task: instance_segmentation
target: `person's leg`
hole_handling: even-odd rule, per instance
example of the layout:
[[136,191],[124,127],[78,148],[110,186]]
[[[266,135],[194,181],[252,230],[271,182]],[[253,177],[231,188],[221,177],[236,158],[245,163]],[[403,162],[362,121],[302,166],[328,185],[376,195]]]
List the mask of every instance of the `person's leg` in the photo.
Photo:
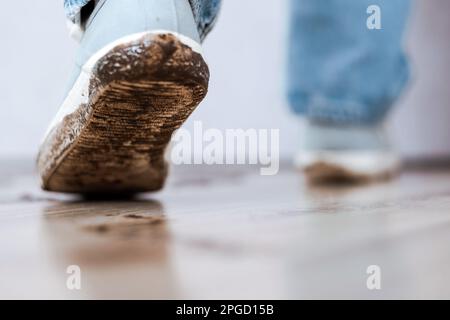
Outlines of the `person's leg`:
[[[290,9],[291,19],[289,56],[288,95],[290,105],[294,113],[308,119],[303,148],[307,150],[373,149],[385,147],[377,129],[401,93],[408,79],[409,73],[407,60],[403,48],[403,37],[407,20],[410,10],[411,0],[291,0]],[[369,16],[367,9],[376,4],[381,10],[381,29],[368,30],[367,23]],[[300,156],[300,165],[313,161],[305,150]]]
[[[200,36],[202,40],[203,40],[213,27],[218,15],[221,3],[221,0],[189,0],[197,25]],[[66,15],[68,19],[72,24],[77,25],[80,23],[81,17],[80,12],[81,14],[82,9],[92,2],[99,1],[97,0],[64,0],[64,7]]]
[[61,108],[48,130],[38,156],[38,166],[44,190],[77,193],[132,193],[158,190],[163,187],[167,173],[164,152],[173,132],[179,128],[203,99],[208,91],[209,70],[203,58],[200,42],[211,28],[216,16],[219,4],[217,0],[68,0],[64,3],[67,14],[73,26],[79,26],[80,45],[76,58],[74,72]]

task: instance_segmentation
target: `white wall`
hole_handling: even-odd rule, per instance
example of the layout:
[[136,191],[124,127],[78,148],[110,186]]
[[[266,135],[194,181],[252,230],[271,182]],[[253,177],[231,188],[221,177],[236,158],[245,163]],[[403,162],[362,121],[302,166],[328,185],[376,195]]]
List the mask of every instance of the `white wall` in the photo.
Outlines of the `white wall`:
[[[222,13],[216,28],[204,45],[212,73],[210,94],[189,122],[188,127],[195,120],[203,120],[205,127],[230,128],[281,128],[281,153],[288,155],[295,151],[297,129],[300,122],[289,114],[283,93],[286,19],[284,1],[236,0],[225,0]],[[38,144],[46,126],[58,108],[69,73],[76,44],[67,37],[62,9],[62,0],[42,1],[25,0],[3,2],[0,14],[2,41],[0,60],[3,64],[0,76],[0,156],[32,155],[36,152]],[[450,8],[449,0],[419,0],[410,31],[409,46],[412,52],[416,77],[390,122],[395,143],[406,155],[450,154],[450,89],[450,42],[450,20],[446,19]]]
[[416,6],[409,32],[408,45],[411,57],[414,76],[409,89],[391,118],[391,130],[397,144],[402,151],[409,155],[450,155],[450,29],[450,20],[448,15],[450,11],[450,0],[416,0]]

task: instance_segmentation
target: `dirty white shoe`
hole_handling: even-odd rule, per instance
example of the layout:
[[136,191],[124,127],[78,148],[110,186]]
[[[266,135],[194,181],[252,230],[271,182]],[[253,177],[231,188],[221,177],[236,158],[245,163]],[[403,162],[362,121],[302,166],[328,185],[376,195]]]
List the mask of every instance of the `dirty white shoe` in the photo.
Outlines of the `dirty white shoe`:
[[209,71],[201,53],[200,39],[189,0],[103,0],[95,2],[96,6],[85,23],[74,71],[62,106],[48,130],[38,156],[38,167],[44,190],[85,194],[98,193],[133,193],[159,190],[163,187],[167,173],[167,165],[164,159],[164,152],[173,132],[179,128],[207,94]]
[[358,182],[379,179],[385,179],[391,177],[397,173],[401,166],[400,157],[389,146],[384,130],[380,127],[360,127],[336,126],[313,123],[308,123],[306,126],[301,147],[295,159],[295,165],[302,170],[308,179],[313,182],[344,181]]

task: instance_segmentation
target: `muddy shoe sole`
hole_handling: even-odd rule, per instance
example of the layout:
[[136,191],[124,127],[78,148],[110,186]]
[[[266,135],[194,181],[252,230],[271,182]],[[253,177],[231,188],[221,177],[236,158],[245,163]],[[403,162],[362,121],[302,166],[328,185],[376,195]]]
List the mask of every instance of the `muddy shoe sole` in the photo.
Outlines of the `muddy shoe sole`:
[[163,187],[168,171],[164,156],[165,150],[170,141],[172,135],[185,121],[207,94],[209,78],[209,70],[199,50],[199,45],[188,38],[171,33],[151,32],[132,36],[122,39],[102,50],[83,67],[81,74],[48,132],[38,155],[38,167],[42,181],[42,188],[49,191],[86,194],[131,193],[157,191]]

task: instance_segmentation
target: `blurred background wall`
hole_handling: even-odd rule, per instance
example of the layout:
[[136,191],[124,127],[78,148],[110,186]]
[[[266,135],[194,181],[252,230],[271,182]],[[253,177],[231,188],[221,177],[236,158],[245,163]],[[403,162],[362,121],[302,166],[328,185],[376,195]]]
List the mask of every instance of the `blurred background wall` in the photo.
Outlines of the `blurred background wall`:
[[[187,124],[192,127],[192,121],[202,120],[205,127],[225,128],[281,128],[281,154],[286,157],[295,152],[300,122],[289,114],[284,95],[284,69],[287,1],[225,0],[222,13],[216,28],[205,43],[205,49],[212,73],[210,95]],[[2,40],[0,55],[2,66],[0,77],[0,156],[31,156],[35,153],[47,125],[59,107],[70,70],[76,45],[67,35],[61,0],[3,1],[0,13]],[[407,44],[412,58],[415,77],[389,121],[389,128],[393,135],[394,142],[405,155],[413,157],[444,156],[450,155],[450,18],[450,0],[417,0],[409,31]]]

